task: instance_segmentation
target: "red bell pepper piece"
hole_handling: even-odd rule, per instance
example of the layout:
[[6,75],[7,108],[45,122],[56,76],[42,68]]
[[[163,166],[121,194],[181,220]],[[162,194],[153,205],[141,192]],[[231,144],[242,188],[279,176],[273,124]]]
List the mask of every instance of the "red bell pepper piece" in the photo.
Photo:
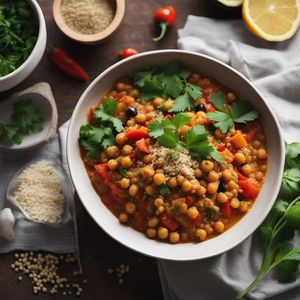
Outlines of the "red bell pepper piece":
[[155,17],[154,15],[155,21],[159,22],[160,27],[161,31],[159,36],[155,38],[153,38],[153,41],[158,41],[162,39],[165,35],[168,27],[170,27],[174,25],[176,21],[176,13],[174,7],[170,6],[167,6],[159,8],[155,11]]
[[222,143],[221,143],[217,146],[217,150],[220,152],[224,151],[226,148],[226,144]]
[[240,180],[239,183],[239,185],[242,190],[242,195],[249,199],[254,200],[257,196],[259,192],[259,190],[256,185],[255,185],[247,180]]
[[248,141],[248,143],[252,141],[253,137],[254,137],[256,132],[255,129],[253,129],[249,130],[246,134],[246,138],[245,136],[247,143]]
[[194,204],[194,200],[190,197],[187,197],[186,200],[186,204],[189,208],[190,207]]
[[199,214],[195,219],[193,219],[189,217],[188,217],[190,222],[194,225],[196,226],[200,226],[202,218],[203,217]]
[[126,135],[127,139],[130,140],[135,141],[140,140],[140,139],[149,137],[148,131],[144,129],[132,129],[128,131],[127,130]]
[[228,201],[222,204],[220,208],[221,213],[225,216],[225,217],[230,218],[231,213],[231,209],[229,199]]
[[145,230],[147,226],[147,218],[144,212],[140,211],[136,211],[133,216],[133,222],[136,228],[141,231]]
[[173,231],[177,229],[181,224],[171,215],[165,212],[166,213],[161,214],[160,217],[161,224],[166,227],[170,230]]
[[136,146],[139,152],[144,153],[148,153],[150,152],[149,148],[148,139],[143,138],[137,141],[136,142]]

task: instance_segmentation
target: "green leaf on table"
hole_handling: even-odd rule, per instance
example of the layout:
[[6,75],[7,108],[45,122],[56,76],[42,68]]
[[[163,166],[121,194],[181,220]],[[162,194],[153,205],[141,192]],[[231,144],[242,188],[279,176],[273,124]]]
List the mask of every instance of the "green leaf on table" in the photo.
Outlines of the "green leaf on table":
[[288,169],[284,171],[280,191],[280,195],[286,200],[291,200],[300,193],[300,170],[296,168],[291,168],[293,169]]
[[286,161],[289,168],[300,168],[300,143],[298,142],[293,142],[295,143],[288,144],[286,147]]
[[296,280],[299,276],[299,261],[291,260],[287,260],[283,261],[277,265],[276,270],[277,279],[279,283],[290,283],[296,281]]

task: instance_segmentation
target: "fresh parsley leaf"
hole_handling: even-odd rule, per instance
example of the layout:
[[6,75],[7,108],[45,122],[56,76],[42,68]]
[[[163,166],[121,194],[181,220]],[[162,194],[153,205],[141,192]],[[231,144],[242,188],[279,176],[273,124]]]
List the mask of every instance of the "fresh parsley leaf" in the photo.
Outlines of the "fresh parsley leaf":
[[98,145],[87,140],[81,139],[79,139],[79,142],[81,146],[85,149],[88,156],[92,158],[97,158],[101,149],[100,145]]
[[188,148],[191,154],[200,160],[208,158],[214,150],[214,147],[210,145],[208,141],[204,141],[190,146]]
[[148,126],[149,134],[150,136],[154,138],[158,138],[160,136],[164,134],[164,130],[162,124],[156,121],[152,123]]
[[169,109],[169,112],[182,112],[186,110],[191,110],[194,108],[194,104],[193,101],[187,92],[184,93],[184,94],[177,97],[174,102],[171,109]]
[[195,146],[196,146],[201,142],[207,139],[209,133],[208,132],[203,126],[199,125],[196,125],[192,127],[192,128],[185,132],[184,137],[186,145],[189,148]]
[[202,97],[202,88],[199,86],[197,86],[187,82],[186,85],[185,91],[186,89],[186,91],[190,96],[193,100],[196,100]]
[[224,112],[224,102],[225,104],[224,96],[220,93],[216,93],[211,96],[210,100],[213,104],[216,109],[221,112]]
[[177,98],[181,93],[182,90],[184,86],[184,84],[180,78],[176,75],[174,75],[170,77],[165,79],[165,90],[166,96],[169,96],[173,98]]
[[13,144],[20,145],[22,142],[22,136],[17,130],[11,137],[10,139]]
[[177,132],[173,132],[172,130],[166,128],[165,130],[164,128],[164,134],[158,137],[158,142],[163,146],[167,148],[175,149],[179,149],[180,147],[179,140]]
[[173,117],[172,121],[168,120],[163,120],[165,121],[169,121],[178,129],[183,126],[188,124],[192,121],[192,117],[187,116],[187,114],[183,113],[178,113]]
[[206,114],[209,119],[214,122],[214,126],[218,128],[224,133],[225,133],[230,130],[233,126],[233,120],[230,115],[224,112],[221,112],[217,111],[215,112],[209,112]]
[[212,206],[214,207],[205,208],[205,212],[208,217],[211,218],[217,216],[219,214],[220,208],[217,206]]
[[114,115],[116,113],[117,109],[117,103],[113,98],[109,98],[105,100],[103,104],[103,108],[104,112],[110,115]]
[[243,101],[239,101],[230,106],[230,110],[233,121],[239,123],[245,123],[249,121],[251,121],[258,118],[258,112],[254,110],[252,105],[250,103]]
[[169,188],[166,184],[163,184],[158,187],[158,192],[161,196],[165,196],[165,195],[170,193],[170,189]]
[[102,148],[105,149],[110,146],[115,144],[114,136],[107,136],[107,137],[103,139],[102,144]]
[[123,167],[119,166],[118,165],[117,169],[119,173],[120,173],[123,178],[127,177],[127,173],[125,169]]
[[214,150],[210,152],[210,156],[216,161],[218,162],[222,162],[222,156],[218,151]]

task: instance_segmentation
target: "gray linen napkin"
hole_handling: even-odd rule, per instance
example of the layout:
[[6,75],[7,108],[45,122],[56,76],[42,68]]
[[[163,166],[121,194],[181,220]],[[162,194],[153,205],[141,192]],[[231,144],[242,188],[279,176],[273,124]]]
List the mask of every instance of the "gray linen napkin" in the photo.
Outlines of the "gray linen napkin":
[[[6,200],[6,189],[11,179],[19,169],[32,160],[39,158],[47,158],[61,161],[64,168],[67,170],[66,159],[66,139],[68,123],[65,123],[59,130],[59,135],[45,146],[32,150],[17,152],[0,152],[0,210],[4,207],[11,207],[16,220],[14,231],[14,238],[11,242],[0,237],[0,253],[6,253],[15,250],[41,250],[59,253],[74,253],[78,256],[79,254],[77,236],[76,217],[75,213],[74,199],[68,199],[71,218],[64,223],[57,226],[51,226],[43,224],[39,224],[28,221],[20,211],[15,207],[10,205]],[[74,194],[73,186],[70,183],[70,188]]]
[[[238,70],[251,80],[254,84],[264,95],[269,104],[276,114],[283,130],[284,137],[287,142],[300,141],[300,57],[299,53],[300,45],[300,32],[294,38],[286,42],[274,44],[259,39],[250,34],[240,20],[227,21],[210,19],[201,17],[189,16],[184,28],[179,31],[178,48],[193,51],[209,55],[229,64]],[[230,251],[216,257],[204,260],[191,262],[183,262],[159,261],[158,266],[164,294],[166,300],[196,300],[232,299],[251,282],[257,273],[262,257],[262,251],[254,236],[252,236]],[[289,284],[278,284],[274,278],[274,274],[270,274],[262,282],[249,296],[250,299],[265,299],[280,300],[285,299],[294,300],[300,300],[300,277],[296,282]],[[300,245],[300,237],[295,237],[295,243]]]

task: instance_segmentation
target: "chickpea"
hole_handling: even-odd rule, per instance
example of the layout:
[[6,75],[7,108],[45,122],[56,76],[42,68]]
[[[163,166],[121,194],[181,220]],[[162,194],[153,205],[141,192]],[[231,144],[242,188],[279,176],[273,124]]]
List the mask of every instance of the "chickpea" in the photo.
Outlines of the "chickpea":
[[207,187],[207,192],[210,194],[214,194],[216,193],[218,189],[218,185],[220,185],[216,182],[210,182]]
[[225,226],[223,222],[222,221],[218,221],[214,223],[214,229],[215,229],[217,233],[223,233],[225,228]]
[[168,110],[172,108],[173,102],[172,100],[167,100],[163,105],[164,110]]
[[116,169],[118,165],[118,164],[117,160],[113,159],[110,159],[107,163],[108,168],[113,171],[116,170]]
[[236,95],[234,93],[230,92],[228,92],[226,96],[227,100],[230,102],[234,102],[236,99]]
[[123,102],[126,106],[130,106],[134,104],[135,100],[132,96],[126,96],[128,95],[124,96],[122,100]]
[[176,177],[172,177],[167,181],[167,185],[171,188],[173,188],[177,187],[177,181]]
[[155,211],[156,215],[159,215],[164,212],[165,209],[164,206],[160,206],[156,209],[156,213]]
[[147,185],[145,188],[146,193],[151,196],[153,196],[155,194],[155,190],[153,186],[151,185]]
[[257,157],[262,160],[267,158],[267,153],[265,149],[261,148],[259,149],[258,149],[257,153]]
[[149,121],[155,118],[156,117],[156,113],[154,112],[150,112],[146,114],[146,118],[148,122]]
[[178,175],[177,177],[177,181],[178,185],[182,185],[185,179],[182,175]]
[[169,239],[171,243],[177,243],[179,241],[180,237],[181,236],[177,233],[179,232],[171,232],[169,236]]
[[120,213],[119,217],[119,221],[123,223],[126,223],[128,220],[128,215],[125,213]]
[[203,201],[203,206],[206,208],[210,208],[214,206],[214,203],[212,199],[208,198],[204,198]]
[[162,98],[156,97],[158,98],[154,98],[154,101],[153,99],[152,104],[156,107],[160,106],[162,104],[163,100]]
[[155,173],[154,169],[152,169],[154,168],[150,166],[146,166],[142,168],[142,172],[143,176],[148,178],[152,178]]
[[145,107],[146,112],[152,112],[154,109],[153,105],[149,104],[148,103]]
[[135,125],[135,121],[133,120],[128,120],[126,124],[127,124],[128,127],[131,127]]
[[196,178],[200,178],[203,174],[203,172],[198,168],[199,169],[195,169],[194,174],[194,175]]
[[158,230],[158,238],[161,239],[165,239],[167,238],[169,233],[168,234],[168,229],[164,227],[160,227]]
[[155,238],[157,234],[157,233],[156,229],[152,228],[148,228],[146,232],[147,236],[150,238]]
[[126,202],[125,207],[126,212],[129,214],[133,214],[136,210],[136,205],[132,202]]
[[140,113],[136,115],[135,118],[136,123],[140,124],[144,124],[145,123],[147,119],[145,114],[141,113]]
[[157,173],[153,176],[153,180],[154,184],[158,186],[161,185],[165,183],[165,178],[164,174]]
[[106,150],[107,153],[109,157],[114,158],[118,157],[119,154],[119,150],[117,146],[113,145],[114,146],[109,146]]
[[204,186],[200,185],[199,185],[196,190],[197,195],[200,197],[203,197],[201,196],[205,195],[206,191],[206,188]]
[[120,163],[122,167],[126,169],[130,167],[131,167],[132,163],[132,162],[129,156],[124,156],[126,157],[122,157],[120,160]]
[[247,164],[243,166],[242,167],[241,169],[242,171],[245,176],[249,176],[253,171],[252,167],[250,166],[252,165]]
[[232,200],[231,198],[230,205],[231,207],[235,209],[239,208],[240,204],[240,202],[237,198],[233,198]]
[[180,237],[182,242],[186,242],[188,239],[188,234],[184,232],[180,234]]
[[120,145],[123,145],[126,141],[127,140],[126,135],[122,132],[120,133],[118,133],[115,138],[116,143]]
[[130,184],[130,180],[127,178],[122,178],[120,182],[120,187],[124,189],[127,189],[128,188]]
[[256,171],[255,177],[257,181],[262,181],[264,177],[263,173],[259,171],[257,173]]
[[222,174],[222,178],[223,178],[225,182],[230,182],[228,181],[232,180],[233,177],[231,171],[227,169],[223,171]]
[[107,152],[102,152],[100,155],[100,160],[103,162],[107,162],[108,160],[108,156]]
[[186,125],[185,125],[181,127],[179,131],[179,134],[182,135],[190,129],[190,127]]
[[210,171],[208,175],[208,181],[211,182],[215,182],[219,180],[219,174],[215,171]]
[[245,214],[246,213],[247,213],[249,209],[248,204],[246,201],[241,201],[240,203],[239,210],[240,212]]
[[240,152],[237,152],[234,156],[234,160],[236,163],[240,165],[241,164],[245,163],[246,162],[246,158],[244,154]]
[[227,202],[228,201],[228,197],[225,193],[221,192],[218,192],[220,193],[217,193],[217,197],[216,198],[217,202],[222,204]]
[[129,145],[124,145],[122,149],[122,154],[125,155],[129,155],[133,153],[133,147]]
[[136,184],[131,184],[130,188],[129,186],[129,192],[128,190],[129,195],[134,197],[135,196],[136,196],[139,190],[139,186]]
[[207,235],[207,234],[206,230],[202,229],[197,229],[195,235],[202,241],[204,241],[206,239]]
[[261,165],[260,168],[261,171],[264,172],[267,170],[267,165]]
[[186,180],[182,183],[182,184],[181,188],[183,192],[187,192],[191,191],[192,187],[192,185],[190,181]]
[[139,96],[139,92],[138,89],[134,89],[130,92],[130,96],[135,97],[133,98],[137,98]]
[[206,224],[204,227],[204,228],[207,233],[208,234],[212,234],[214,231],[210,224]]
[[160,220],[156,217],[152,217],[148,222],[148,226],[151,227],[156,227],[158,225],[159,221]]
[[190,218],[194,219],[198,217],[199,213],[198,209],[194,206],[193,206],[189,208],[188,207],[186,214],[187,212],[187,214]]
[[206,173],[208,173],[213,170],[214,166],[214,163],[212,161],[206,160],[202,160],[200,166],[202,171]]
[[254,140],[252,144],[253,144],[253,147],[257,149],[261,147],[261,142],[257,140]]
[[148,164],[152,162],[153,158],[150,154],[148,154],[144,156],[143,159],[144,163]]
[[161,206],[165,203],[164,202],[162,198],[156,198],[154,201],[154,205],[157,207]]
[[234,191],[233,190],[238,188],[238,187],[237,183],[233,180],[230,180],[227,185],[227,189],[230,191]]
[[125,89],[125,83],[121,82],[118,82],[116,86],[116,90],[119,92],[126,90]]
[[138,178],[134,177],[130,179],[131,184],[137,184],[139,182]]

